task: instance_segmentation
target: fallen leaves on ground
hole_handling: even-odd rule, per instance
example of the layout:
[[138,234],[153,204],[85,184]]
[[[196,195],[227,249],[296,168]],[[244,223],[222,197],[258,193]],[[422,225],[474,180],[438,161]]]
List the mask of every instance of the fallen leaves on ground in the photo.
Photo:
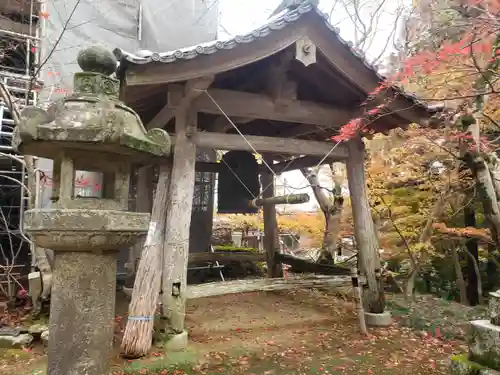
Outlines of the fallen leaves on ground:
[[447,361],[453,354],[467,351],[466,345],[461,341],[447,339],[441,328],[431,331],[417,331],[395,324],[391,327],[380,329],[370,329],[370,335],[364,336],[358,332],[357,319],[351,302],[319,291],[296,290],[276,293],[255,293],[207,298],[193,301],[189,307],[187,321],[192,348],[198,355],[198,363],[166,368],[157,365],[168,358],[161,350],[153,348],[150,357],[137,361],[116,360],[112,374],[169,375],[195,374],[204,375],[406,375],[434,375],[447,374]]

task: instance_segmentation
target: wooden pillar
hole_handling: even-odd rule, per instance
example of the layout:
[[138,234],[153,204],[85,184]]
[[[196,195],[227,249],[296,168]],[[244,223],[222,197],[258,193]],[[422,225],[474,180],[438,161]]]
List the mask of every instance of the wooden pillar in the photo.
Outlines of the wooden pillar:
[[195,135],[197,124],[197,113],[191,110],[187,106],[178,108],[176,112],[176,136],[173,154],[173,160],[166,225],[163,272],[163,304],[171,333],[182,333],[184,329],[187,282],[187,271],[189,251],[189,240],[195,176],[196,146],[189,135]]
[[[141,212],[152,213],[153,184],[153,168],[150,166],[146,166],[138,169],[137,184],[135,202],[135,212]],[[132,286],[133,284],[133,279],[135,276],[136,270],[143,248],[146,235],[144,235],[143,238],[130,248],[128,263],[128,267],[132,274]]]
[[[264,247],[266,251],[267,257],[268,277],[272,278],[281,277],[282,275],[282,268],[280,263],[276,263],[274,258],[276,253],[279,252],[279,242],[278,229],[275,205],[271,204],[272,205],[264,205],[263,209],[264,225]],[[262,189],[266,189],[262,194],[264,198],[268,198],[274,196],[274,176],[269,170],[262,173],[260,177],[261,181]],[[267,164],[270,165],[274,162],[271,157],[265,156],[264,159]]]
[[366,185],[364,163],[365,150],[363,141],[360,139],[354,139],[348,142],[349,157],[346,162],[349,189],[350,193],[355,235],[358,250],[359,262],[361,270],[366,276],[368,288],[364,296],[366,309],[372,313],[380,313],[384,311],[385,307],[385,300],[380,275],[380,268],[379,245],[368,199]]

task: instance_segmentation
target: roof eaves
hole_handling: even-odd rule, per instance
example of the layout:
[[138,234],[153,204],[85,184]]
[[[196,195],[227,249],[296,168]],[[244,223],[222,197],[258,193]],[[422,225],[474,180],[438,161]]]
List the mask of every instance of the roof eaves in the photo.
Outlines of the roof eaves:
[[[300,19],[302,15],[315,11],[324,21],[328,28],[342,44],[348,48],[350,52],[354,56],[376,75],[381,82],[388,79],[378,72],[378,67],[368,62],[364,53],[354,48],[353,43],[345,40],[340,35],[340,30],[332,25],[328,19],[328,15],[322,12],[316,7],[306,1],[293,9],[289,9],[271,18],[268,23],[260,27],[249,33],[224,40],[217,40],[162,53],[147,51],[140,51],[139,55],[130,53],[117,48],[113,52],[119,60],[138,65],[144,65],[150,63],[172,63],[181,60],[190,60],[200,56],[213,54],[223,50],[230,50],[240,45],[251,43],[258,39],[271,35],[273,31],[282,29],[288,25],[293,23]],[[421,101],[412,93],[405,92],[403,88],[396,85],[393,87],[402,94],[401,95],[412,102],[418,107],[432,114],[440,111],[431,107]]]

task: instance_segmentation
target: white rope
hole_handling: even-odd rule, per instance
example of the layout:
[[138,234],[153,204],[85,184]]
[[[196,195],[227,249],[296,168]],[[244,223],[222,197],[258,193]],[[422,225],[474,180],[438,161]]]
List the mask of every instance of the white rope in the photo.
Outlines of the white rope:
[[[275,181],[273,180],[263,189],[259,196],[259,197],[263,196],[264,192],[268,190],[267,189],[273,185]],[[286,171],[286,170],[295,159],[291,159],[293,160],[290,160],[280,173],[280,174]],[[283,184],[283,187],[285,188],[285,192],[287,189],[287,184]],[[275,177],[276,178],[277,178],[276,174]]]
[[[253,146],[239,129],[230,118],[223,110],[207,90],[201,90],[206,93],[208,97],[209,97],[219,110],[245,141],[248,144],[255,154],[260,154]],[[262,157],[262,161],[266,167],[270,170],[274,177],[276,177],[276,175],[273,170],[264,159]]]
[[[309,183],[308,178],[314,173],[314,169],[318,168],[338,146],[342,141],[338,141],[332,148],[320,161],[316,166],[317,167],[312,168],[307,176],[304,176],[304,180],[307,184]],[[302,183],[299,185],[300,186]]]
[[[251,143],[239,129],[234,123],[231,119],[217,102],[207,90],[196,90],[199,91],[205,92],[210,99],[215,105],[221,113],[228,121],[251,148],[255,154],[261,155],[254,147]],[[342,141],[338,141],[331,149],[309,173],[305,178],[305,182],[308,183],[308,179],[314,171],[314,169],[318,168],[328,157],[336,148]],[[225,161],[223,160],[226,165],[232,172],[239,181],[252,196],[256,199],[256,198],[250,190],[241,180]],[[262,161],[272,174],[274,178],[278,178],[274,171],[265,160],[263,157]],[[259,195],[260,198],[263,194],[274,182],[272,182],[265,187]],[[287,165],[282,172],[282,174],[294,160],[293,158]],[[289,192],[286,197],[288,203],[288,197],[294,192]],[[288,187],[284,184],[285,189]]]

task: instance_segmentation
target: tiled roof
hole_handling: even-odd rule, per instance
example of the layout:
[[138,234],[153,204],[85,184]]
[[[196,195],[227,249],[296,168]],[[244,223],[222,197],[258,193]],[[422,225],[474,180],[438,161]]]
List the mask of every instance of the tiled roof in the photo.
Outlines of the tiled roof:
[[[292,9],[288,9],[270,18],[266,24],[249,33],[224,40],[217,40],[162,53],[147,51],[141,51],[140,56],[118,49],[113,51],[117,58],[133,64],[164,63],[168,64],[181,60],[190,60],[203,55],[209,55],[222,50],[229,50],[237,47],[242,44],[246,44],[269,35],[275,30],[279,30],[296,21],[303,15],[311,12],[315,12],[323,18],[325,24],[332,32],[336,36],[338,40],[348,48],[352,54],[356,57],[382,81],[387,77],[380,75],[376,66],[369,63],[362,52],[355,50],[352,43],[341,38],[339,34],[339,29],[334,27],[328,20],[328,15],[323,13],[316,7],[306,1]],[[400,88],[397,89],[417,106],[430,112],[437,112],[436,108],[430,107],[420,101],[415,95],[405,92]]]

